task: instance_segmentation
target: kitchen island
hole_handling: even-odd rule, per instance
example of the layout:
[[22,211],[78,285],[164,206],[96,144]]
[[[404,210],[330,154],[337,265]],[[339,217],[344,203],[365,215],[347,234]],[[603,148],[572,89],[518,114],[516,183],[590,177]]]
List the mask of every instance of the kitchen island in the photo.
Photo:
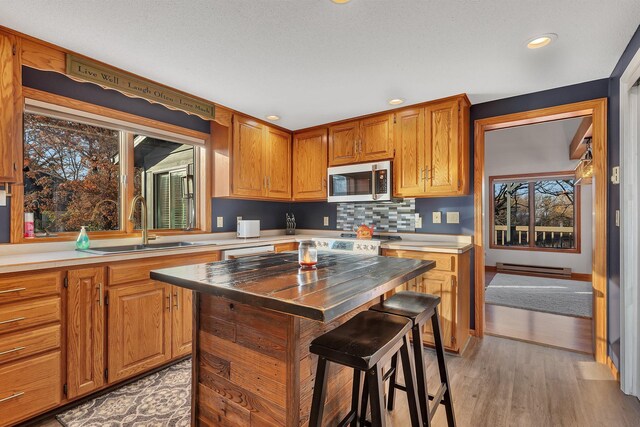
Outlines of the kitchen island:
[[[334,328],[374,303],[385,293],[433,268],[434,262],[410,259],[328,253],[320,253],[317,268],[313,270],[300,270],[297,261],[297,253],[258,256],[221,262],[186,266],[152,271],[150,278],[194,290],[194,325],[192,419],[194,425],[255,426],[305,426],[308,422],[317,359],[307,350],[312,339]],[[350,370],[330,364],[325,415],[326,425],[334,425],[349,410],[352,374]]]

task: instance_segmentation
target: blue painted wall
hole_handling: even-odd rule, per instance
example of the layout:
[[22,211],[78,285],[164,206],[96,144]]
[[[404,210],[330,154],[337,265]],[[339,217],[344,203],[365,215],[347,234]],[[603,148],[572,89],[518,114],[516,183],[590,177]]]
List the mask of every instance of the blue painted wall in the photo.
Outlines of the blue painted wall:
[[[615,224],[615,213],[620,207],[620,190],[619,185],[612,185],[609,180],[608,197],[608,297],[608,334],[609,354],[615,365],[619,368],[620,348],[620,253],[621,248],[620,239],[620,229]],[[640,49],[640,26],[639,26],[613,71],[609,80],[608,137],[609,148],[608,153],[609,167],[618,166],[620,162],[620,78],[634,56]]]
[[[0,243],[8,243],[10,240],[10,216],[11,202],[11,198],[7,197],[7,206],[0,206]],[[1,188],[5,187],[0,187]]]

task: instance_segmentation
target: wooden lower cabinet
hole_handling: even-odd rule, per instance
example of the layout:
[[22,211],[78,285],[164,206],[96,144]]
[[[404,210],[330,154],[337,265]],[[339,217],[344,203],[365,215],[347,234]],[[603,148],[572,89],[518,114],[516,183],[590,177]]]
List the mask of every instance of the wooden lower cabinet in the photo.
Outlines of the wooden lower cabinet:
[[173,286],[172,291],[172,357],[177,357],[184,356],[190,353],[192,349],[193,313],[193,292],[187,289]]
[[0,366],[0,426],[7,426],[54,408],[62,402],[62,388],[60,383],[61,373],[61,351],[51,353]]
[[105,275],[104,267],[69,270],[67,277],[67,375],[68,398],[72,398],[89,393],[103,386],[105,379],[105,319],[106,312],[104,303]]
[[108,314],[109,318],[108,337],[108,380],[112,382],[130,377],[160,365],[172,358],[171,341],[171,328],[172,324],[171,315],[171,286],[166,284],[154,281],[148,281],[140,284],[122,286],[109,289],[109,299]]
[[[444,346],[447,350],[458,353],[463,352],[470,335],[470,251],[460,254],[449,254],[415,251],[394,250],[384,249],[382,255],[406,258],[410,258],[435,261],[436,266],[428,272],[403,284],[387,295],[389,296],[400,290],[407,290],[440,296],[441,301],[438,307],[440,324]],[[424,325],[423,336],[423,343],[430,345],[434,344],[432,329],[430,323]]]

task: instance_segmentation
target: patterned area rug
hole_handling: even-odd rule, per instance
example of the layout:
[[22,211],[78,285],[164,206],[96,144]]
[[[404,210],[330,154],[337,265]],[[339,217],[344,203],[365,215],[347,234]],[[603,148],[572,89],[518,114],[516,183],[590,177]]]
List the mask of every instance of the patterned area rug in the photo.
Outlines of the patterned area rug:
[[588,282],[560,279],[514,275],[497,273],[485,291],[485,303],[491,304],[577,317],[592,318],[592,283]]
[[57,416],[58,421],[67,427],[145,427],[190,426],[191,382],[191,360],[186,360],[99,397],[91,400]]

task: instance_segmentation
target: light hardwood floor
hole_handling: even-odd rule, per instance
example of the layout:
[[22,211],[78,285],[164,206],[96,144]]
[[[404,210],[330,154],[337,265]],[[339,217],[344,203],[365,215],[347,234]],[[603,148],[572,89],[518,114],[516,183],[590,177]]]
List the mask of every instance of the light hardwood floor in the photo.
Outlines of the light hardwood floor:
[[[463,357],[448,355],[447,360],[457,421],[459,427],[546,426],[578,426],[582,427],[599,426],[638,426],[640,418],[640,401],[634,397],[624,395],[606,366],[595,363],[591,356],[487,335],[483,340],[472,339]],[[405,394],[398,391],[396,410],[386,416],[390,426],[405,427],[409,425]],[[426,357],[431,391],[437,387],[437,369],[434,351],[426,350]],[[434,427],[447,426],[443,407],[439,408],[433,423]],[[53,418],[37,425],[39,427],[60,427]]]

